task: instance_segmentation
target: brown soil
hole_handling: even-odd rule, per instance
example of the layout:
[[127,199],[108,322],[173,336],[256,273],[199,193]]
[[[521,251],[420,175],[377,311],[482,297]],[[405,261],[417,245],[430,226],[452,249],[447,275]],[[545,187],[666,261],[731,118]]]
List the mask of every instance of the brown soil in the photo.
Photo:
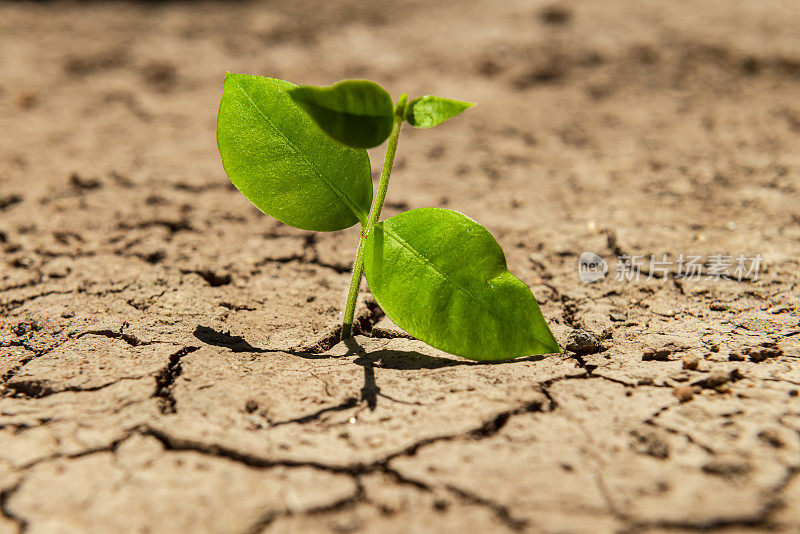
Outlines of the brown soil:
[[[800,247],[800,3],[774,0],[400,2],[388,9],[364,1],[275,1],[267,3],[1,3],[0,16],[0,532],[645,532],[800,530],[800,403],[798,261]],[[332,346],[356,244],[357,230],[314,235],[287,228],[261,214],[227,183],[214,143],[215,114],[226,69],[324,85],[349,76],[376,79],[397,94],[437,94],[478,102],[468,113],[433,131],[404,130],[386,215],[425,205],[461,210],[487,226],[506,249],[510,269],[532,287],[560,342],[582,352],[485,366],[436,352],[385,327],[365,288],[356,342]],[[671,275],[635,282],[615,281],[613,257],[620,255],[762,254],[767,266],[758,279],[683,281]],[[584,251],[596,252],[611,262],[612,273],[602,282],[584,285],[577,278],[577,257]]]

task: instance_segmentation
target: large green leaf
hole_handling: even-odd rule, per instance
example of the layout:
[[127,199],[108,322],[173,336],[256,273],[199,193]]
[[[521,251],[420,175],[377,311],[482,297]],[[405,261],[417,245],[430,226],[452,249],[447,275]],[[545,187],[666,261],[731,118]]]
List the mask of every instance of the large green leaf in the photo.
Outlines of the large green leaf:
[[359,148],[370,148],[380,145],[389,135],[392,128],[394,109],[390,95],[378,84],[365,80],[346,80],[329,87],[301,86],[289,91],[291,97],[305,109],[323,130],[336,140],[349,146]]
[[346,147],[328,137],[289,96],[286,91],[295,86],[289,82],[263,77],[229,73],[226,78],[217,121],[217,141],[224,168],[232,183],[259,209],[286,224],[306,230],[331,231],[347,228],[358,222],[365,223],[372,199],[372,185],[370,163],[366,151]]
[[447,352],[476,360],[497,360],[529,355],[561,352],[541,313],[535,298],[526,285],[508,271],[502,249],[487,230],[463,214],[450,210],[434,208],[423,208],[408,211],[392,217],[373,227],[366,241],[365,270],[370,290],[381,307],[396,324],[418,339]]
[[455,116],[474,105],[473,103],[458,101],[430,95],[416,98],[409,103],[406,109],[406,120],[412,126],[424,129],[434,127]]

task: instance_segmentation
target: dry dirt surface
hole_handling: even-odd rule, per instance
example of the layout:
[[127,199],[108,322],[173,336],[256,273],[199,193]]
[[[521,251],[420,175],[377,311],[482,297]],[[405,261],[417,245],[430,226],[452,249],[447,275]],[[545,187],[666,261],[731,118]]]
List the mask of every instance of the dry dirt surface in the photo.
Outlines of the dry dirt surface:
[[[800,340],[798,278],[800,243],[800,3],[788,0],[410,1],[392,3],[275,0],[267,3],[0,2],[0,532],[63,533],[460,532],[800,532]],[[488,227],[507,252],[509,268],[532,288],[566,353],[487,366],[440,353],[388,326],[364,285],[355,340],[335,343],[358,230],[318,235],[291,229],[261,214],[230,186],[222,170],[214,139],[216,111],[226,70],[321,84],[354,77],[378,80],[394,94],[437,94],[479,103],[465,114],[432,131],[404,130],[385,215],[424,205],[460,209]],[[714,278],[708,258],[699,281],[645,268],[639,281],[616,280],[617,255],[762,255],[760,276]],[[592,285],[577,277],[577,257],[588,250],[609,261],[608,277]]]

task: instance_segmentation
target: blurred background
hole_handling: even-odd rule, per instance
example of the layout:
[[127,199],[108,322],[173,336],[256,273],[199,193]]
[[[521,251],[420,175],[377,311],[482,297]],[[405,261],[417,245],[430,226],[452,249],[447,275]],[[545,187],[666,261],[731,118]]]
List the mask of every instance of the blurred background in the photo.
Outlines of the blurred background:
[[[662,224],[722,226],[737,215],[740,184],[751,202],[763,202],[760,212],[789,209],[781,190],[789,179],[775,170],[795,165],[798,127],[797,88],[800,77],[800,39],[794,25],[800,8],[792,1],[560,1],[453,2],[5,2],[0,5],[1,70],[0,181],[6,203],[15,196],[45,195],[77,173],[81,180],[152,185],[163,192],[182,184],[193,188],[216,187],[225,182],[214,143],[215,115],[225,71],[267,75],[301,83],[328,84],[343,78],[368,77],[386,86],[394,94],[438,94],[479,103],[468,117],[430,135],[406,131],[398,164],[404,175],[393,183],[391,200],[415,206],[443,204],[458,195],[458,208],[481,214],[487,223],[515,225],[505,211],[513,208],[521,225],[547,229],[591,220],[623,230],[645,222],[660,233]],[[127,201],[114,209],[116,218],[135,217],[143,207]]]

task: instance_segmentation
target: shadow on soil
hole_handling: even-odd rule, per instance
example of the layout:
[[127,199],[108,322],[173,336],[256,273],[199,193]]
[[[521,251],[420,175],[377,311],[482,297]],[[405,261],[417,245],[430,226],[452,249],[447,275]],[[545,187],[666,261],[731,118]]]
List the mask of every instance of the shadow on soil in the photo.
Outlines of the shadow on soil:
[[[301,351],[266,349],[253,346],[242,337],[219,331],[198,324],[193,335],[199,340],[209,345],[226,348],[234,352],[259,353],[269,353],[282,352],[308,359],[324,359],[334,357],[346,357],[357,356],[352,362],[364,369],[364,384],[361,389],[361,400],[349,399],[341,406],[333,408],[337,410],[353,407],[354,403],[365,402],[371,411],[377,407],[379,396],[395,402],[407,404],[418,404],[420,403],[397,399],[382,393],[375,380],[374,367],[387,369],[413,371],[418,370],[429,370],[466,365],[471,366],[498,365],[511,364],[522,361],[538,361],[544,359],[544,356],[534,356],[510,360],[490,362],[480,362],[431,356],[419,352],[389,349],[380,349],[368,353],[354,337],[343,341],[348,351],[338,356]],[[320,414],[315,414],[310,418],[316,418]],[[327,407],[323,412],[331,411]]]

